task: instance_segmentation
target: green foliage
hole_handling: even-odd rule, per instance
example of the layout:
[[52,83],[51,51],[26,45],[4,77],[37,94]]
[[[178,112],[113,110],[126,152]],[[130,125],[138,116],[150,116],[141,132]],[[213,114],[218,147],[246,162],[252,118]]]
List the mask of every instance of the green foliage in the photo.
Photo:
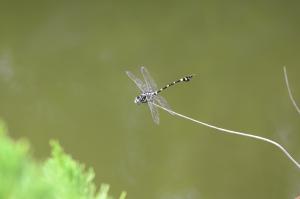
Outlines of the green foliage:
[[[32,159],[28,142],[24,140],[14,141],[7,137],[6,128],[3,122],[0,121],[0,198],[7,199],[89,199],[113,199],[113,196],[108,195],[109,185],[106,184],[102,184],[97,194],[93,181],[94,177],[94,172],[91,168],[86,170],[84,165],[77,162],[64,152],[60,145],[55,141],[51,141],[52,151],[52,156],[44,162],[39,163]],[[123,192],[119,198],[121,199],[125,199],[126,192]]]

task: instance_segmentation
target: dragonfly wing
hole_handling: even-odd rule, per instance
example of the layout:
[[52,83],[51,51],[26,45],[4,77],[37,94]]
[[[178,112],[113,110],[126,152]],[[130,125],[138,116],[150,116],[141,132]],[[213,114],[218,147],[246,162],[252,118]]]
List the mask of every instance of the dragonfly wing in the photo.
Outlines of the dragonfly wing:
[[142,80],[141,80],[134,75],[129,71],[126,71],[126,73],[128,76],[137,86],[142,92],[146,92],[147,91],[147,87]]
[[[159,95],[156,95],[154,98],[155,101],[159,103],[158,104],[167,109],[172,111],[172,110],[170,106],[165,98]],[[170,114],[175,115],[173,113],[169,112]]]
[[150,91],[157,91],[158,89],[158,88],[154,80],[153,79],[145,66],[142,66],[141,68],[141,72],[143,76],[147,86]]
[[159,115],[157,107],[154,106],[156,105],[154,105],[150,102],[147,104],[149,105],[149,109],[150,109],[153,121],[158,125],[159,123]]

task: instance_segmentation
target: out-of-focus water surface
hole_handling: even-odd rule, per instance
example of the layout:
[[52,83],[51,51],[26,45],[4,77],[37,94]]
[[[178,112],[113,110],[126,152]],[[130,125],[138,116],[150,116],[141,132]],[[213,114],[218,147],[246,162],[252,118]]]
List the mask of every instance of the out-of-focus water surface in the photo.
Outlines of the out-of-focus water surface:
[[256,2],[226,1],[101,1],[88,2],[80,1],[50,2],[32,1],[20,2],[1,2],[0,23],[0,115],[7,123],[14,138],[26,137],[31,141],[36,156],[43,158],[49,155],[49,139],[58,139],[67,151],[76,159],[95,169],[97,183],[106,182],[111,184],[113,194],[126,189],[129,198],[137,199],[218,198],[271,199],[293,198],[300,194],[300,171],[274,146],[247,138],[224,134],[173,116],[161,111],[161,125],[153,124],[147,105],[134,105],[133,99],[140,92],[125,74],[126,69],[139,75],[139,66],[145,64],[160,87],[184,75],[193,73],[198,75],[189,83],[176,86],[163,93],[175,111],[218,126],[247,132],[271,138],[281,143],[300,161],[300,117],[291,104],[284,83],[282,67],[286,65],[295,99],[300,103],[300,14],[298,1],[260,1]]

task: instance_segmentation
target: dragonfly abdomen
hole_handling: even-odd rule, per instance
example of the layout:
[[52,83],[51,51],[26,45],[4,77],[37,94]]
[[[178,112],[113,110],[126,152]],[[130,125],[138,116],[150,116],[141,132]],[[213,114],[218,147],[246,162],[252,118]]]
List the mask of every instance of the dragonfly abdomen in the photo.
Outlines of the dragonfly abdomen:
[[157,91],[156,90],[156,94],[157,94],[171,86],[181,82],[187,82],[191,80],[193,76],[194,75],[189,75],[187,76],[186,76],[173,82],[169,84],[168,84],[165,86],[161,88]]

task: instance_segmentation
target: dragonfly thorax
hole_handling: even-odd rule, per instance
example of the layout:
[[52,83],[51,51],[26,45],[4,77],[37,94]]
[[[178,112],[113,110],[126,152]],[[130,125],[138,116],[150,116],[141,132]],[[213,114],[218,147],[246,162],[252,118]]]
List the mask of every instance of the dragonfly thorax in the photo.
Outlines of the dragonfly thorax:
[[153,99],[156,93],[154,92],[146,92],[144,93],[143,93],[135,98],[134,103],[139,104],[144,103],[148,103],[150,100],[150,102],[154,100]]

